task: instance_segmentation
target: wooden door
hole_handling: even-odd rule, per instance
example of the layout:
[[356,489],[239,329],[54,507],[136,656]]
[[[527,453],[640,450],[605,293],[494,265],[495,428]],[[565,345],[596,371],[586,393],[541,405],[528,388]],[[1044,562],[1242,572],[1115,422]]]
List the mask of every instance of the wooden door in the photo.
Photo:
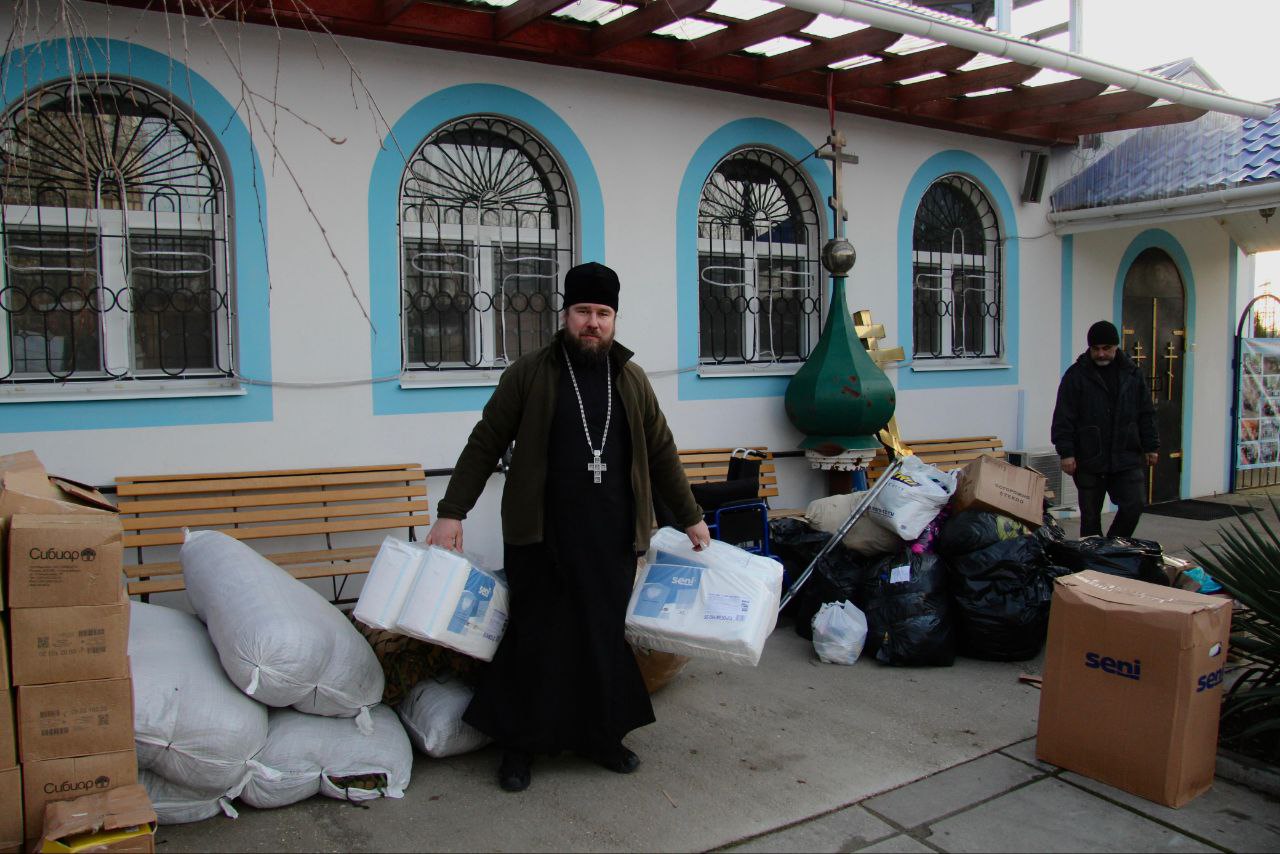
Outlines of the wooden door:
[[1139,255],[1126,274],[1124,283],[1121,346],[1139,365],[1147,381],[1156,410],[1160,442],[1160,461],[1148,474],[1148,503],[1157,503],[1179,499],[1183,459],[1182,430],[1186,328],[1184,284],[1174,262],[1164,251],[1151,247]]

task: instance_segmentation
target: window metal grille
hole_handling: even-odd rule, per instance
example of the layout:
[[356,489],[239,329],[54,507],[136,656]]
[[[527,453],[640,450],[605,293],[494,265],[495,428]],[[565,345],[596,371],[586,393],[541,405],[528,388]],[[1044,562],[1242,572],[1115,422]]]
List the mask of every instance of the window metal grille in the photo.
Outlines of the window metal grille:
[[698,225],[700,363],[717,365],[803,362],[817,342],[822,314],[822,277],[819,259],[820,228],[814,197],[797,166],[767,149],[749,148],[733,152],[718,164],[702,188]]
[[983,191],[972,181],[959,175],[948,175],[932,184],[921,200],[915,220],[913,242],[913,335],[915,359],[996,359],[1002,354],[1002,248],[996,214]]
[[529,131],[510,121],[492,116],[473,116],[451,122],[430,135],[411,158],[403,177],[400,200],[403,366],[405,372],[498,368],[547,344],[557,330],[562,297],[556,284],[573,261],[575,215],[567,176],[550,149]]
[[168,98],[131,83],[83,79],[52,84],[32,92],[0,120],[0,336],[0,383],[30,385],[228,377],[234,375],[234,306],[229,283],[225,183],[212,146],[190,116]]

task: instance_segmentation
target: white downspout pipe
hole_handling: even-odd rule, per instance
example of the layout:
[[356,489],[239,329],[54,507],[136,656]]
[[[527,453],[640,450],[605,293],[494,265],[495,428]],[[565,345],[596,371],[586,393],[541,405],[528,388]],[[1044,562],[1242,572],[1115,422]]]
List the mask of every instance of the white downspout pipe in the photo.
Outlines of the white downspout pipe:
[[1042,68],[1051,69],[1194,108],[1257,119],[1267,118],[1275,108],[1269,105],[1178,83],[1144,72],[1133,71],[1110,63],[1027,41],[1011,36],[959,25],[907,9],[886,6],[872,0],[780,0],[788,7],[855,21],[886,30],[912,35]]

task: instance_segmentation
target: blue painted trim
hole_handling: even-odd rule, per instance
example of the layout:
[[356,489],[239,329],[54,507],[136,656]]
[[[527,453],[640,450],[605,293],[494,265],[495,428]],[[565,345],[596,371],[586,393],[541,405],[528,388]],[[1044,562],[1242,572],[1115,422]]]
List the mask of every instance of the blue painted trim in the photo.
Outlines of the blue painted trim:
[[[1228,238],[1228,333],[1226,339],[1229,343],[1229,357],[1227,361],[1228,389],[1228,400],[1233,399],[1235,394],[1235,386],[1238,381],[1236,358],[1236,337],[1240,311],[1239,274],[1239,248],[1233,239]],[[1232,470],[1235,466],[1236,440],[1236,416],[1228,405],[1226,415],[1227,422],[1226,437],[1226,462],[1223,469],[1223,492],[1229,490],[1232,478]]]
[[[208,136],[221,146],[231,214],[232,279],[237,309],[237,369],[241,375],[260,380],[271,380],[271,359],[266,240],[267,214],[264,177],[250,134],[231,104],[207,81],[195,71],[158,52],[125,42],[105,39],[49,41],[19,49],[1,57],[3,77],[0,81],[0,111],[6,110],[34,88],[71,76],[68,53],[76,74],[108,75],[119,80],[133,80],[170,94],[201,121]],[[0,405],[0,432],[36,432],[87,429],[106,429],[268,421],[273,418],[273,396],[269,386],[246,386],[244,395],[213,397],[169,397],[137,400],[57,401]]]
[[[733,121],[716,130],[698,147],[685,170],[678,193],[676,217],[676,259],[677,281],[676,304],[678,366],[692,369],[699,361],[699,318],[697,217],[703,186],[717,164],[732,151],[745,146],[763,146],[775,149],[797,162],[813,190],[822,223],[822,197],[833,191],[833,174],[827,163],[811,156],[817,147],[790,127],[769,119],[750,118]],[[699,376],[693,369],[679,374],[678,395],[681,400],[706,400],[784,396],[791,376],[743,377]]]
[[1156,248],[1165,252],[1175,263],[1183,282],[1186,295],[1186,349],[1184,355],[1184,397],[1182,425],[1182,442],[1183,462],[1180,480],[1180,497],[1189,498],[1191,487],[1191,466],[1194,449],[1193,432],[1195,406],[1194,401],[1195,351],[1190,345],[1195,342],[1196,300],[1194,279],[1188,256],[1178,240],[1164,229],[1153,228],[1140,233],[1131,242],[1125,252],[1118,268],[1113,296],[1113,321],[1118,327],[1122,326],[1124,281],[1129,270],[1139,254],[1149,248]]
[[[401,181],[407,161],[432,131],[449,121],[469,115],[492,114],[507,117],[533,130],[555,151],[576,191],[576,212],[581,261],[605,262],[605,212],[600,185],[590,155],[568,123],[545,104],[518,90],[491,84],[464,84],[439,91],[420,100],[397,121],[374,162],[368,193],[369,220],[371,336],[372,376],[377,377],[395,376],[401,372],[400,257],[397,222]],[[401,388],[398,382],[385,382],[373,385],[373,414],[384,415],[481,410],[494,390],[491,386],[459,388]],[[626,290],[621,298],[625,309]]]
[[1074,361],[1076,356],[1072,338],[1074,295],[1074,235],[1065,235],[1061,240],[1061,277],[1060,300],[1060,350],[1061,372],[1065,372]]
[[[909,359],[897,371],[899,390],[914,390],[1017,385],[1019,380],[1020,304],[1019,272],[1020,256],[1015,210],[1003,182],[994,170],[977,156],[965,151],[949,150],[933,155],[920,166],[910,180],[901,205],[898,222],[898,298],[899,338]],[[963,174],[979,184],[997,211],[1004,248],[1003,316],[1004,360],[1010,367],[1006,370],[968,370],[917,372],[912,370],[910,354],[914,353],[912,291],[912,261],[914,222],[919,204],[930,185],[940,178],[953,173]]]

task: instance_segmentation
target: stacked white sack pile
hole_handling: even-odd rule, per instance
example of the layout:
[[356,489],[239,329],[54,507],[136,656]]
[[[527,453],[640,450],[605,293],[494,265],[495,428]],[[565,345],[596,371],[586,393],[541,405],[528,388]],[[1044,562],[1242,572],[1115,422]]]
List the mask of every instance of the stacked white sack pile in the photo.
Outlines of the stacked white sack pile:
[[505,629],[509,608],[508,588],[503,574],[481,567],[474,558],[433,546],[425,547],[387,537],[371,568],[354,611],[356,619],[368,626],[402,634],[446,647],[483,661],[491,661]]
[[[190,532],[180,555],[191,603],[207,628],[189,614],[136,602],[131,607],[130,655],[135,685],[135,735],[142,781],[163,824],[196,821],[222,811],[235,816],[229,801],[238,796],[257,806],[280,806],[319,793],[346,800],[400,796],[409,781],[413,748],[396,714],[379,703],[385,682],[380,664],[368,643],[335,606],[249,547],[219,532]],[[266,708],[292,705],[297,711]]]
[[758,664],[765,642],[776,625],[784,569],[779,562],[713,539],[703,551],[694,551],[687,535],[668,526],[656,532],[626,611],[626,636],[634,645],[654,650],[753,666]]

